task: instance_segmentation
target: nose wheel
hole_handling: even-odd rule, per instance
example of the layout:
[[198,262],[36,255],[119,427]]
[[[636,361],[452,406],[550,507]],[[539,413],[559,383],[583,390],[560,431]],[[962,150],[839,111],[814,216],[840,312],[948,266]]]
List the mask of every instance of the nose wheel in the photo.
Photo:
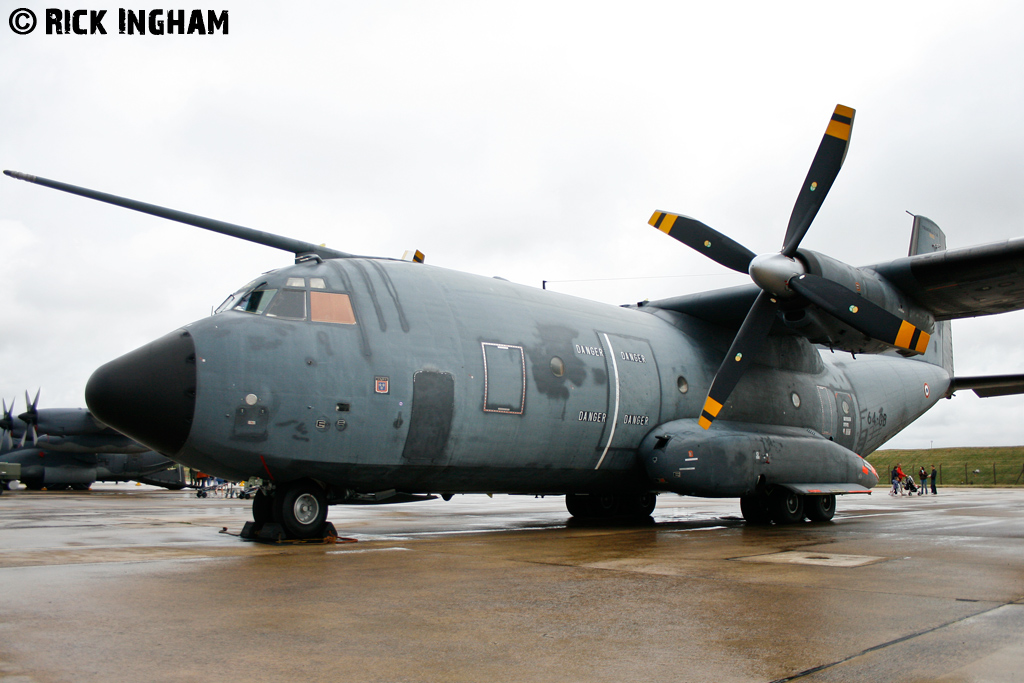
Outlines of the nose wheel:
[[270,494],[261,488],[253,497],[253,537],[273,536],[273,531],[269,525],[277,525],[287,539],[306,539],[323,537],[328,509],[324,489],[315,482],[308,480],[300,480],[279,486]]

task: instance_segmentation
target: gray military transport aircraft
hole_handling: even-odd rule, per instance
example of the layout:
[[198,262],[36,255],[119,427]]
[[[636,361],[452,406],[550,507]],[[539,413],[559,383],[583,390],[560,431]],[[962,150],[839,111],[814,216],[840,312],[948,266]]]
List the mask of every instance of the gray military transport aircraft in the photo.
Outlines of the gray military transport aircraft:
[[136,481],[174,489],[185,488],[176,463],[100,423],[85,409],[38,408],[39,391],[31,402],[26,391],[26,411],[17,416],[13,414],[14,400],[9,408],[5,399],[1,401],[3,412],[0,416],[0,462],[21,464],[19,480],[29,489],[66,490],[87,490],[95,481]]
[[836,494],[868,493],[879,477],[865,457],[944,397],[966,387],[995,394],[1024,392],[1024,375],[981,378],[954,378],[949,320],[1024,308],[1024,239],[946,252],[944,234],[927,218],[915,216],[909,256],[859,269],[799,246],[845,159],[855,111],[837,106],[797,199],[780,253],[758,255],[695,219],[658,210],[650,224],[723,265],[751,275],[754,284],[619,308],[503,281],[397,260],[361,256],[21,173],[4,171],[16,178],[292,252],[296,264],[260,275],[233,294],[208,318],[194,322],[99,368],[88,381],[85,400],[99,420],[183,464],[231,480],[258,478],[262,487],[253,502],[254,526],[279,523],[292,538],[322,535],[328,506],[391,493],[491,493],[565,495],[568,511],[576,517],[650,516],[659,492],[711,497],[737,497],[749,522],[827,520],[834,515]]

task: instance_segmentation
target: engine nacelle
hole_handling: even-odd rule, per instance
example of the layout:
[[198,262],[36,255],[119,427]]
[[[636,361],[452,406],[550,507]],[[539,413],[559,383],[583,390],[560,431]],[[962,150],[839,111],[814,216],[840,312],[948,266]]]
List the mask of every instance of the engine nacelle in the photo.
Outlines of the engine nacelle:
[[[857,268],[810,250],[799,250],[798,257],[806,268],[806,272],[823,277],[861,295],[868,300],[896,316],[909,322],[929,334],[933,333],[935,325],[934,317],[926,310],[913,302],[900,290],[884,278],[871,270]],[[876,340],[870,339],[815,306],[784,309],[783,316],[786,325],[812,342],[855,353],[878,353],[893,349],[892,345]]]
[[801,484],[824,485],[853,485],[870,489],[878,483],[878,477],[873,467],[857,454],[809,429],[723,421],[716,421],[711,429],[703,430],[695,419],[682,419],[660,425],[645,437],[638,451],[649,476],[660,490],[704,497],[737,497],[752,494],[759,487]]

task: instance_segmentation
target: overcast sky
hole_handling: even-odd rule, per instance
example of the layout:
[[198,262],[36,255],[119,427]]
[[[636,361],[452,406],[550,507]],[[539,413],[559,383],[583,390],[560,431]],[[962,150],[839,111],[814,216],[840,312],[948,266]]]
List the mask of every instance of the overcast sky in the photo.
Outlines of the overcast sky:
[[[617,304],[745,283],[747,279],[710,262],[645,223],[655,208],[695,216],[759,253],[779,250],[793,202],[836,103],[858,110],[845,166],[802,246],[860,266],[905,256],[913,211],[937,221],[952,248],[1024,236],[1024,4],[1009,2],[794,3],[622,2],[395,2],[209,3],[183,7],[229,11],[229,35],[118,35],[116,3],[92,2],[82,7],[107,10],[104,35],[45,35],[42,21],[50,2],[3,0],[0,38],[0,166],[364,254],[399,257],[407,249],[422,249],[429,263],[532,285]],[[82,407],[85,382],[95,367],[208,313],[229,293],[264,271],[291,263],[289,254],[0,177],[0,396],[10,399],[42,387],[41,407]],[[941,404],[888,444],[891,447],[1024,444],[1024,398],[977,399],[969,391]],[[953,323],[957,374],[1024,372],[1024,312]],[[42,24],[28,36],[13,33],[6,18],[22,6],[34,10]]]

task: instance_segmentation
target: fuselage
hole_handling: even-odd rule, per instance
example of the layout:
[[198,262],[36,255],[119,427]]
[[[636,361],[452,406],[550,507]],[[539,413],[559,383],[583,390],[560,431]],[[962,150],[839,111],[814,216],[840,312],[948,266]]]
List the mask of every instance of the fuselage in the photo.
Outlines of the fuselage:
[[[657,489],[636,457],[642,440],[656,426],[670,421],[698,418],[711,381],[735,333],[687,316],[649,307],[616,307],[495,279],[400,261],[353,258],[306,262],[269,273],[238,293],[218,314],[191,324],[125,362],[120,359],[96,372],[87,393],[91,410],[105,422],[182,463],[225,478],[285,481],[306,477],[352,491],[557,493]],[[719,420],[805,428],[864,456],[917,418],[947,392],[950,374],[939,365],[892,355],[853,357],[821,350],[798,336],[772,336],[727,402]],[[173,405],[189,423],[153,444],[141,422],[159,419],[157,407],[133,414],[130,425],[110,414],[130,389],[106,388],[104,377],[134,375],[138,383],[160,384],[164,380],[150,371],[162,344],[187,360],[179,373],[190,403]]]
[[0,455],[0,461],[21,464],[20,481],[34,488],[45,486],[51,488],[72,485],[90,485],[96,481],[127,481],[136,480],[173,467],[174,463],[158,453],[150,451],[134,453],[77,453],[53,451],[43,447],[30,447],[10,451]]

